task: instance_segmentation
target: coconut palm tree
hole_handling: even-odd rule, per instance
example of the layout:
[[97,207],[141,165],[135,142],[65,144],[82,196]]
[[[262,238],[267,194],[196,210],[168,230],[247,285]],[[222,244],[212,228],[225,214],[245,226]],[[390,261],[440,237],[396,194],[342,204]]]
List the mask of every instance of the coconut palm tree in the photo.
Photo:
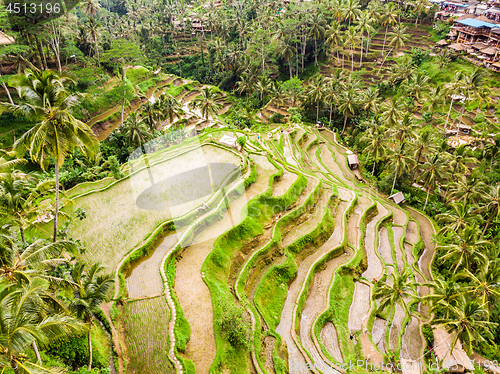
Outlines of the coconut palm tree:
[[26,245],[25,235],[24,231],[33,217],[38,213],[39,206],[39,202],[49,191],[53,189],[53,180],[45,180],[39,181],[37,177],[33,174],[26,174],[15,171],[2,180],[0,187],[0,213],[10,218],[11,222],[15,222],[20,232],[22,242]]
[[320,74],[319,74],[312,78],[306,89],[305,95],[308,101],[313,102],[311,103],[316,103],[316,122],[319,118],[319,108],[323,100],[325,94],[325,90],[327,83],[324,77]]
[[261,101],[265,98],[269,91],[271,87],[272,83],[270,79],[266,76],[262,75],[257,83],[255,87],[260,94],[260,99]]
[[143,106],[143,108],[141,113],[141,117],[144,122],[148,127],[151,132],[153,132],[156,128],[156,124],[158,121],[158,113],[154,104],[149,101],[147,101]]
[[400,305],[408,316],[411,314],[407,305],[417,298],[416,289],[417,284],[411,271],[406,267],[400,275],[395,272],[391,273],[389,277],[391,281],[382,283],[376,290],[373,295],[373,300],[379,300],[378,310],[381,311],[389,308],[390,315],[397,305]]
[[435,314],[439,311],[445,318],[449,318],[451,312],[451,308],[456,307],[460,301],[462,296],[465,291],[456,281],[456,277],[452,275],[450,279],[446,280],[440,277],[436,277],[433,282],[426,284],[431,290],[428,294],[423,297],[423,301],[431,301],[431,312]]
[[403,106],[401,101],[399,97],[393,96],[388,102],[384,102],[381,106],[381,120],[385,122],[390,126],[392,126],[396,124],[398,120],[402,115]]
[[425,72],[417,71],[412,74],[407,81],[404,87],[404,90],[406,94],[419,102],[421,98],[421,93],[425,91],[429,88],[429,77]]
[[431,121],[437,108],[439,108],[444,102],[445,93],[443,92],[445,91],[442,85],[436,85],[438,86],[433,86],[430,90],[427,96],[427,99],[425,103],[425,106],[430,113],[431,115]]
[[335,20],[327,27],[325,34],[325,42],[328,46],[336,51],[337,59],[338,63],[340,64],[339,50],[339,46],[343,44],[343,34],[341,24],[339,21]]
[[462,231],[451,236],[451,242],[442,242],[436,247],[436,251],[444,252],[440,257],[440,261],[452,260],[454,265],[451,270],[456,271],[462,266],[467,269],[474,270],[487,262],[488,259],[485,253],[486,250],[492,243],[486,240],[480,239],[479,227],[475,225],[465,227]]
[[[317,46],[317,40],[323,36],[325,32],[325,25],[326,23],[321,13],[316,11],[308,20],[309,26],[309,34],[314,40],[314,49],[315,65],[318,66],[317,57],[318,53]],[[349,0],[352,1],[358,1],[356,0]]]
[[465,228],[473,224],[479,224],[482,218],[477,214],[473,212],[475,211],[474,207],[470,206],[463,202],[458,201],[451,204],[450,203],[451,209],[444,213],[438,214],[436,217],[437,222],[444,225],[439,231],[440,234],[454,233],[461,232]]
[[357,30],[354,26],[350,26],[345,32],[345,43],[349,46],[351,58],[351,71],[354,71],[354,56],[355,44],[357,43],[358,39],[358,34]]
[[397,123],[397,125],[391,131],[395,138],[400,142],[406,141],[406,140],[415,138],[415,133],[417,129],[417,125],[414,120],[413,113],[407,112]]
[[158,119],[160,122],[160,127],[164,121],[169,120],[169,123],[173,123],[174,118],[180,118],[184,113],[180,103],[176,98],[169,94],[162,94],[156,101],[154,105],[155,110],[158,114]]
[[393,193],[397,177],[401,177],[402,173],[409,170],[411,165],[411,160],[407,153],[407,143],[403,141],[398,143],[394,149],[389,148],[389,153],[388,157],[389,161],[389,166],[393,167],[395,171],[394,178],[390,194],[391,196]]
[[454,175],[460,175],[467,172],[469,168],[467,164],[471,165],[479,163],[475,157],[471,156],[469,148],[464,145],[461,145],[455,149],[454,153],[450,156],[450,165],[453,169]]
[[369,36],[374,30],[373,26],[372,25],[374,21],[373,17],[366,11],[362,11],[357,21],[357,29],[359,32],[361,36],[361,50],[359,67],[361,68],[362,64],[363,56],[364,41],[365,33]]
[[490,330],[498,325],[489,321],[489,315],[488,311],[483,304],[476,300],[467,301],[465,297],[462,296],[457,306],[449,308],[449,318],[439,318],[437,314],[431,322],[432,325],[439,325],[449,329],[454,332],[454,336],[449,351],[452,352],[459,338],[464,345],[466,351],[470,356],[472,353],[472,346],[474,342],[487,342],[487,339],[493,339],[493,335]]
[[196,108],[200,109],[202,115],[205,120],[208,120],[208,117],[215,115],[219,112],[223,105],[216,101],[222,97],[213,87],[203,87],[200,91],[200,95],[196,96],[189,104],[192,109]]
[[94,314],[98,309],[101,303],[107,300],[109,292],[113,285],[113,277],[110,275],[102,275],[105,267],[98,263],[91,266],[88,271],[85,271],[85,265],[80,263],[76,263],[71,272],[72,281],[77,285],[75,288],[75,297],[71,302],[69,308],[80,318],[87,324],[88,328],[89,362],[87,371],[90,371],[92,363],[92,352],[91,329],[93,322]]
[[415,164],[418,165],[421,161],[422,155],[434,154],[437,150],[435,142],[436,142],[435,132],[433,130],[424,128],[419,132],[412,143],[415,154]]
[[457,96],[462,94],[463,87],[462,83],[463,77],[464,76],[462,71],[457,71],[453,79],[449,84],[447,88],[447,91],[451,98],[450,106],[448,112],[444,127],[444,130],[446,130],[450,116],[453,103]]
[[378,160],[385,154],[386,150],[386,142],[387,138],[386,129],[382,126],[376,124],[372,124],[372,126],[365,131],[361,140],[365,145],[362,152],[368,152],[368,156],[366,160],[369,161],[370,155],[374,158],[372,170],[372,175],[374,175],[375,167]]
[[296,48],[293,45],[289,39],[290,38],[285,38],[280,45],[280,50],[279,54],[286,60],[289,66],[289,74],[291,80],[292,78],[292,59],[293,57],[297,52]]
[[480,270],[473,273],[467,269],[466,269],[458,276],[467,282],[465,289],[471,293],[473,299],[478,298],[480,303],[485,306],[491,312],[491,306],[496,304],[500,298],[500,264],[498,258],[493,261],[487,261],[480,269]]
[[381,54],[383,58],[386,44],[388,30],[389,26],[396,24],[397,21],[397,17],[399,13],[395,7],[394,3],[388,2],[382,6],[382,11],[379,16],[381,21],[381,25],[385,27],[385,32],[384,37],[383,48]]
[[449,183],[447,187],[447,198],[449,201],[453,200],[462,201],[465,203],[473,202],[480,198],[486,190],[486,185],[477,174],[473,173],[468,176],[463,175],[459,175],[456,181]]
[[353,116],[358,105],[360,100],[360,90],[354,85],[350,84],[342,90],[339,96],[338,101],[339,102],[338,106],[338,110],[344,117],[343,127],[341,135],[344,133],[346,126],[348,118]]
[[477,211],[489,216],[481,236],[484,236],[491,223],[493,219],[500,217],[500,184],[498,184],[491,186],[480,195],[481,205]]
[[130,146],[140,147],[144,143],[151,138],[151,134],[143,121],[137,112],[131,112],[125,121],[124,125],[120,127],[120,132],[124,133]]
[[413,3],[414,11],[416,15],[415,27],[417,27],[420,14],[426,7],[428,4],[428,0],[417,0]]
[[28,152],[32,160],[38,163],[45,171],[53,157],[54,161],[56,187],[54,217],[54,226],[53,241],[57,241],[57,233],[59,209],[59,169],[63,164],[67,155],[77,148],[86,156],[93,154],[98,143],[96,138],[89,126],[75,118],[70,112],[71,108],[79,102],[80,97],[69,92],[65,86],[68,82],[75,83],[72,79],[51,71],[36,71],[28,69],[25,73],[16,77],[12,82],[17,89],[22,103],[13,105],[7,104],[8,109],[21,114],[37,123],[13,144],[17,154],[21,156]]
[[[485,70],[480,67],[477,67],[468,74],[464,74],[461,81],[461,86],[465,99],[464,105],[462,107],[460,118],[460,122],[462,122],[465,108],[467,101],[473,100],[477,95],[477,94],[483,86],[486,75]],[[457,121],[457,134],[459,130]]]
[[93,44],[93,46],[94,52],[97,57],[98,63],[99,68],[100,66],[100,62],[99,47],[98,42],[101,36],[101,24],[100,24],[96,21],[94,17],[90,17],[92,18],[89,18],[85,26],[85,27],[87,31],[87,35],[90,39],[90,40]]
[[428,161],[421,166],[421,172],[418,178],[424,183],[424,187],[427,191],[426,198],[423,209],[425,211],[428,201],[429,194],[431,190],[435,190],[440,180],[442,180],[448,177],[447,166],[447,162],[437,153],[432,156]]
[[342,12],[342,16],[343,20],[347,20],[348,22],[348,28],[352,27],[351,26],[351,22],[356,22],[358,18],[361,14],[360,5],[358,0],[345,0],[344,2],[343,0]]
[[60,371],[46,368],[29,361],[29,357],[25,354],[32,342],[36,342],[39,346],[46,347],[72,334],[83,330],[82,324],[72,316],[61,313],[51,313],[43,298],[49,291],[49,284],[45,279],[35,278],[28,283],[12,284],[0,280],[0,339],[2,347],[0,351],[0,368],[3,373],[9,366],[17,374],[51,374],[60,373]]
[[384,58],[380,67],[378,73],[379,74],[387,58],[391,53],[394,49],[398,49],[404,47],[405,43],[408,38],[406,34],[406,27],[401,24],[400,24],[393,27],[393,30],[391,39],[389,43],[389,46],[393,46],[392,47],[389,51]]

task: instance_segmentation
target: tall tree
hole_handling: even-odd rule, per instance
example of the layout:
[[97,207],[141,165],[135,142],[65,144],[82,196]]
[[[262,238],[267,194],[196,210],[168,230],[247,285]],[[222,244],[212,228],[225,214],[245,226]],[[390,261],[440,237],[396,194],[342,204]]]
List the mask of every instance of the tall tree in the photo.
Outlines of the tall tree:
[[427,191],[426,198],[423,210],[425,211],[428,201],[430,191],[435,189],[441,179],[442,180],[448,176],[446,160],[442,159],[439,154],[435,154],[421,167],[420,180],[424,182],[424,187]]
[[220,93],[217,92],[214,88],[210,87],[203,87],[200,91],[200,95],[196,96],[189,104],[192,109],[196,108],[200,109],[202,116],[205,120],[208,120],[208,117],[218,114],[222,106],[218,101],[221,97]]
[[32,160],[38,163],[44,171],[49,165],[51,158],[55,159],[54,163],[56,187],[54,214],[54,226],[53,241],[57,240],[59,205],[59,171],[65,160],[66,156],[77,147],[83,155],[89,156],[95,152],[97,141],[91,129],[84,123],[78,120],[70,114],[70,109],[79,102],[80,97],[72,93],[66,88],[66,84],[70,82],[75,83],[72,79],[58,74],[52,71],[34,71],[28,69],[25,74],[19,75],[12,82],[16,88],[21,100],[21,104],[4,104],[9,109],[37,123],[13,144],[17,154],[21,156],[28,152]]
[[72,278],[76,285],[75,297],[70,304],[70,309],[88,325],[88,333],[89,361],[87,370],[90,371],[92,366],[92,352],[91,329],[95,313],[103,302],[107,300],[108,294],[112,287],[114,281],[111,275],[103,275],[104,266],[98,263],[91,266],[88,271],[85,271],[85,265],[78,263],[73,268],[71,274]]

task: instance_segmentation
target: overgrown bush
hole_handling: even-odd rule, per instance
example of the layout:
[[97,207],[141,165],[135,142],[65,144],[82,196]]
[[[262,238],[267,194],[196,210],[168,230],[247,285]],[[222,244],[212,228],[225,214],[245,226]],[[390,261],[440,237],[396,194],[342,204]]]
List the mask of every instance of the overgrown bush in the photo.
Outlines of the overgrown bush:
[[244,310],[241,306],[237,305],[230,301],[224,300],[221,314],[217,322],[219,325],[221,330],[226,337],[230,344],[236,347],[240,346],[249,349],[251,346],[251,324]]

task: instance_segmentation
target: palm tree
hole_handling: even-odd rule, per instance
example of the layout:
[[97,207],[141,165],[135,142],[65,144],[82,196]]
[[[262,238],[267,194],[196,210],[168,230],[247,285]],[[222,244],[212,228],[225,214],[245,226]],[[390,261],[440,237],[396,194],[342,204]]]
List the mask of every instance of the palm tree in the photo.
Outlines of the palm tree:
[[155,102],[154,106],[158,114],[158,120],[161,122],[160,125],[168,119],[170,124],[173,123],[174,117],[179,118],[184,112],[178,100],[174,97],[169,94],[162,94]]
[[456,277],[452,275],[450,279],[446,280],[440,277],[436,277],[433,282],[424,285],[426,285],[433,290],[422,299],[425,301],[431,301],[431,312],[435,314],[439,311],[445,318],[449,318],[451,312],[451,308],[456,307],[460,301],[465,290],[456,281]]
[[318,74],[313,78],[307,87],[305,93],[307,100],[313,103],[316,103],[317,110],[316,113],[316,122],[319,118],[319,108],[322,101],[324,97],[325,93],[326,82],[324,76]]
[[351,71],[354,71],[354,55],[355,45],[358,40],[358,34],[356,29],[354,26],[350,26],[345,32],[345,44],[350,45],[351,65]]
[[[326,23],[321,13],[316,12],[308,19],[309,25],[309,34],[313,37],[314,41],[314,47],[315,65],[318,66],[317,57],[318,53],[317,48],[317,39],[321,38],[324,34],[325,30],[325,25]],[[358,0],[353,0],[356,1]]]
[[219,112],[223,105],[216,101],[222,97],[213,87],[203,87],[200,91],[200,95],[196,96],[189,104],[190,108],[192,109],[196,108],[200,109],[202,115],[205,120],[208,120],[208,117],[215,115]]
[[463,73],[462,71],[458,71],[457,73],[456,71],[454,78],[447,88],[448,91],[450,96],[451,96],[451,100],[449,109],[445,123],[444,128],[444,130],[446,130],[450,116],[453,103],[457,95],[461,94],[462,90],[462,85]]
[[420,174],[419,179],[424,182],[424,187],[427,191],[426,198],[423,210],[425,211],[428,201],[429,194],[431,190],[435,190],[436,186],[438,185],[438,181],[448,177],[447,166],[446,160],[442,159],[439,154],[434,154],[431,159],[427,161],[423,166],[422,164],[422,170]]
[[155,104],[154,104],[149,101],[147,101],[143,106],[141,114],[142,119],[152,133],[156,128],[156,124],[158,121],[158,112],[157,112]]
[[[460,122],[462,122],[463,116],[465,109],[466,103],[476,97],[483,85],[485,76],[486,76],[485,70],[480,67],[476,67],[475,69],[468,74],[466,74],[462,77],[461,84],[465,98],[465,100],[461,111]],[[457,121],[457,134],[459,130]]]
[[487,308],[491,313],[491,306],[496,305],[496,301],[500,300],[500,264],[497,258],[495,261],[488,261],[480,268],[479,272],[473,273],[466,268],[460,276],[468,282],[466,288],[472,295],[474,299],[479,298],[480,303],[487,306]]
[[380,72],[387,58],[394,49],[398,49],[404,47],[405,41],[409,38],[406,34],[406,27],[400,24],[393,27],[393,34],[388,46],[392,46],[391,50],[387,53],[383,60],[378,72],[379,75],[381,73]]
[[0,351],[0,369],[4,372],[9,365],[16,374],[53,374],[61,372],[51,370],[29,361],[25,353],[32,342],[36,342],[40,346],[45,347],[71,334],[82,331],[82,324],[72,316],[60,313],[48,313],[43,298],[49,291],[49,284],[45,279],[35,278],[30,282],[18,285],[4,282],[0,282],[0,339],[2,347]]
[[89,364],[87,370],[91,371],[92,359],[91,327],[93,323],[94,314],[98,309],[101,303],[107,300],[109,291],[112,287],[114,281],[111,275],[101,275],[105,267],[98,263],[92,265],[88,271],[85,271],[85,265],[78,263],[73,268],[71,274],[73,281],[76,285],[75,296],[70,305],[71,310],[88,325]]
[[359,102],[359,90],[356,88],[351,86],[351,87],[344,89],[339,96],[338,101],[339,102],[338,109],[340,113],[344,116],[343,128],[341,134],[342,135],[344,133],[348,117],[352,117],[354,114],[357,106]]
[[257,82],[256,87],[257,91],[260,93],[260,100],[262,101],[270,90],[272,83],[270,79],[266,76],[262,75],[259,81]]
[[466,164],[477,164],[478,160],[474,157],[470,155],[470,150],[464,145],[460,145],[462,146],[457,147],[454,152],[451,156],[450,165],[453,169],[454,175],[459,175],[467,172],[469,168]]
[[447,186],[447,200],[453,200],[462,201],[466,204],[474,201],[478,199],[485,193],[486,187],[485,183],[474,173],[471,176],[459,175],[458,179]]
[[440,105],[444,103],[444,90],[443,86],[439,85],[437,86],[433,86],[430,90],[427,96],[427,99],[425,103],[425,107],[428,109],[431,114],[431,120],[436,110],[436,109],[440,107]]
[[26,244],[24,231],[30,221],[38,212],[39,206],[38,202],[53,186],[53,181],[49,180],[44,180],[39,182],[35,175],[26,174],[14,171],[3,180],[0,186],[0,213],[11,218],[19,228],[22,242]]
[[440,243],[436,248],[437,251],[441,251],[445,253],[440,257],[441,261],[451,260],[454,264],[451,270],[456,272],[462,265],[467,269],[472,269],[474,265],[476,268],[487,262],[487,256],[484,254],[487,247],[491,246],[491,242],[479,238],[479,227],[472,225],[464,228],[462,231],[451,236],[451,243]]
[[390,25],[396,24],[397,21],[396,18],[399,12],[395,9],[395,5],[394,4],[389,2],[389,3],[384,4],[382,8],[382,12],[380,15],[381,22],[382,26],[385,26],[385,32],[382,52],[381,53],[383,58],[387,37],[388,29]]
[[407,82],[404,88],[407,95],[420,102],[421,93],[429,88],[429,76],[423,72],[418,71],[413,73],[409,79],[407,79]]
[[425,9],[428,3],[428,0],[417,0],[413,3],[415,15],[416,14],[417,15],[415,23],[415,27],[417,27],[420,13]]
[[413,146],[415,153],[415,164],[420,164],[422,155],[431,154],[436,153],[435,136],[435,132],[432,130],[423,128],[418,134],[413,142]]
[[402,119],[397,122],[397,126],[391,131],[396,139],[400,142],[406,141],[409,138],[414,138],[417,127],[416,123],[414,121],[413,113],[407,112]]
[[374,20],[367,11],[363,11],[359,17],[358,20],[357,28],[359,32],[361,35],[361,49],[360,62],[359,67],[363,66],[362,65],[363,56],[364,40],[364,36],[366,32],[369,36],[374,30],[372,24]]
[[449,352],[452,352],[459,338],[465,345],[466,351],[470,356],[472,353],[472,344],[477,341],[482,342],[486,342],[486,338],[493,339],[493,335],[490,330],[498,325],[489,321],[489,314],[486,308],[476,300],[468,301],[462,296],[457,306],[449,308],[450,314],[449,318],[439,318],[436,314],[431,323],[433,325],[440,325],[446,328],[451,328],[455,333]]
[[343,2],[342,15],[343,20],[348,20],[348,28],[352,27],[351,26],[351,21],[356,21],[360,15],[361,14],[360,5],[358,0],[346,0]]
[[94,19],[96,18],[90,17],[86,25],[87,33],[91,40],[94,44],[95,53],[97,57],[98,63],[99,68],[100,66],[100,58],[99,54],[98,41],[100,37],[100,31],[101,25]]
[[366,145],[363,149],[364,152],[368,152],[368,156],[366,160],[367,162],[372,154],[374,158],[372,170],[372,175],[374,175],[375,168],[376,164],[380,157],[384,155],[386,151],[386,143],[387,137],[385,128],[383,126],[379,126],[375,124],[370,127],[367,131],[365,131],[361,140]]
[[128,144],[132,146],[139,147],[145,142],[151,138],[151,135],[147,127],[137,112],[132,112],[127,118],[123,126],[121,126],[120,131],[124,133],[126,136]]
[[342,34],[343,36],[342,28],[340,22],[334,19],[331,24],[331,25],[327,27],[325,35],[325,41],[327,45],[331,48],[335,48],[338,63],[340,64],[339,51],[339,45],[343,44],[343,40]]
[[385,122],[390,126],[392,126],[397,123],[398,119],[402,116],[402,105],[401,101],[397,96],[393,96],[389,102],[384,102],[381,107],[381,119]]
[[280,50],[279,54],[286,60],[289,66],[289,71],[290,79],[292,79],[292,60],[293,56],[297,53],[296,49],[288,38],[285,38],[281,44],[280,45]]
[[377,306],[379,311],[385,310],[389,308],[390,315],[398,304],[402,307],[407,315],[411,314],[407,305],[417,297],[415,292],[417,284],[414,279],[414,274],[406,267],[400,275],[394,272],[389,275],[391,281],[385,282],[377,288],[373,295],[373,300],[380,300],[380,304]]
[[17,89],[22,103],[14,105],[8,104],[8,109],[21,114],[37,123],[13,144],[18,155],[23,155],[28,151],[32,160],[40,164],[44,171],[49,165],[50,157],[54,159],[55,176],[56,186],[53,241],[57,241],[57,229],[59,209],[59,169],[63,164],[67,155],[77,148],[87,157],[96,151],[97,140],[91,129],[84,123],[78,120],[70,114],[70,110],[79,100],[79,96],[72,94],[66,89],[65,84],[74,80],[50,71],[34,71],[28,69],[25,74],[17,76],[13,82]]
[[500,183],[493,186],[489,186],[489,189],[480,195],[481,205],[478,211],[489,216],[481,236],[484,236],[493,219],[500,217]]
[[394,194],[393,193],[397,177],[401,176],[403,172],[410,169],[411,161],[410,157],[407,154],[406,146],[406,142],[401,142],[397,144],[396,149],[390,149],[389,154],[389,165],[395,168],[395,173],[390,195]]
[[479,224],[480,220],[480,216],[474,213],[474,208],[470,206],[463,202],[458,201],[451,204],[451,209],[444,213],[436,215],[436,219],[438,223],[445,224],[439,231],[440,234],[455,233],[462,231],[465,228],[473,224]]
[[101,8],[101,6],[98,0],[85,0],[83,4],[83,9],[86,15],[90,17],[94,17],[97,15],[97,11]]

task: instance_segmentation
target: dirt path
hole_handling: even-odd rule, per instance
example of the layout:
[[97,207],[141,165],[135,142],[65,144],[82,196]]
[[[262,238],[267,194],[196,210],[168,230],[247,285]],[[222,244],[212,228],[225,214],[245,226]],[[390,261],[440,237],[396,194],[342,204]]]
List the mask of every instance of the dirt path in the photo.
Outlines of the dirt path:
[[133,268],[130,275],[126,280],[128,295],[131,298],[137,298],[145,296],[150,296],[163,292],[163,282],[159,271],[159,267],[165,254],[177,243],[178,237],[181,233],[173,233],[165,237],[162,242],[153,252],[150,256],[146,258]]
[[383,267],[380,259],[377,255],[375,251],[375,239],[376,226],[379,221],[390,212],[381,204],[377,202],[378,213],[366,226],[365,239],[364,237],[365,245],[365,249],[367,257],[368,263],[368,269],[361,275],[371,281],[376,278],[376,279],[380,279],[383,271]]
[[112,334],[112,339],[115,350],[117,354],[118,362],[118,374],[123,374],[124,369],[123,358],[122,344],[123,344],[111,318],[110,311],[113,301],[108,303],[103,303],[100,307],[103,312],[110,323],[111,330]]

